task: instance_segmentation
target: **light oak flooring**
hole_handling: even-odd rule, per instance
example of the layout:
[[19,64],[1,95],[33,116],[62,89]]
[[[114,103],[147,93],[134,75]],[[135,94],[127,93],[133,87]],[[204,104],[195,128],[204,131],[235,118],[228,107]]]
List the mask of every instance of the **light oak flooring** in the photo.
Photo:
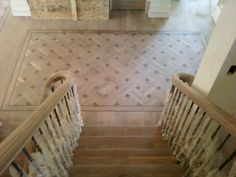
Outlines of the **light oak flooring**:
[[[6,133],[2,134],[5,136],[10,132],[33,111],[20,109],[22,108],[7,109],[4,100],[6,100],[10,85],[17,67],[18,62],[28,38],[29,33],[33,31],[47,31],[88,30],[124,31],[137,31],[148,32],[152,31],[178,33],[186,34],[187,33],[202,33],[204,37],[208,40],[212,30],[212,24],[210,15],[215,5],[212,0],[201,0],[197,1],[193,0],[184,0],[178,1],[172,0],[173,5],[171,15],[169,19],[147,19],[146,15],[141,11],[114,11],[112,12],[110,21],[85,21],[49,20],[33,20],[29,17],[12,17],[9,10],[4,15],[4,22],[1,28],[0,37],[0,81],[1,85],[0,90],[0,102],[1,108],[0,115],[0,119],[3,123],[3,126],[0,131]],[[88,110],[83,112],[85,122],[90,122],[91,124],[108,125],[108,124],[115,125],[121,125],[125,124],[143,126],[149,126],[155,124],[158,120],[160,113],[160,109],[153,110],[149,110],[134,112],[134,108],[127,109],[126,111],[117,109],[109,110],[109,111],[105,108],[97,110]],[[90,100],[89,104],[93,104],[94,102]]]
[[8,13],[7,13],[9,9],[9,0],[1,0],[0,3],[0,32],[1,30],[4,25],[7,18]]
[[154,32],[133,32],[115,31],[111,32],[103,31],[46,31],[37,31],[29,32],[17,65],[13,78],[8,92],[5,100],[4,105],[8,105],[9,109],[16,109],[34,106],[38,106],[42,86],[47,78],[56,71],[61,71],[68,70],[73,73],[78,85],[80,103],[83,109],[89,108],[91,110],[98,109],[98,107],[105,107],[109,110],[126,110],[136,107],[140,111],[144,111],[149,108],[154,111],[161,111],[164,104],[165,94],[170,86],[170,79],[174,72],[185,72],[193,74],[196,72],[204,51],[204,48],[201,34],[186,33]]

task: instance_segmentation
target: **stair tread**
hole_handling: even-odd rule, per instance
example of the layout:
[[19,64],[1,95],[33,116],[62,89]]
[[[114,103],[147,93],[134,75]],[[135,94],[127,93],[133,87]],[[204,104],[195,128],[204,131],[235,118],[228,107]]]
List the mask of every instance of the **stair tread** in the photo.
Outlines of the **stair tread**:
[[80,164],[80,165],[85,164],[91,165],[93,164],[97,165],[108,164],[118,164],[116,165],[123,164],[163,164],[176,164],[176,162],[177,162],[173,156],[131,156],[121,157],[103,156],[104,157],[98,156],[92,156],[88,157],[84,156],[84,157],[77,158],[73,161],[75,165]]
[[79,143],[79,148],[75,150],[74,155],[73,166],[69,172],[69,177],[142,177],[180,177],[183,175],[183,171],[172,154],[168,146],[168,143],[162,136],[160,127],[120,127],[116,126],[96,127],[84,127],[78,143]]
[[[165,173],[151,174],[147,173],[137,174],[124,174],[118,173],[120,174],[112,174],[112,177],[181,177],[183,176],[182,172],[181,174],[171,173]],[[111,177],[111,174],[81,174],[83,175],[77,174],[70,174],[70,177]]]
[[157,176],[158,175],[161,177],[167,176],[174,177],[180,176],[183,174],[183,170],[181,169],[179,165],[175,165],[170,164],[166,165],[75,165],[69,170],[70,177],[84,177],[88,175],[107,176],[119,177],[124,176],[124,177],[129,176],[140,176],[149,175],[149,176],[153,175]]
[[139,149],[129,148],[111,148],[97,149],[91,148],[93,149],[88,148],[86,149],[82,149],[78,148],[80,149],[76,149],[74,153],[75,155],[73,156],[80,158],[78,157],[84,156],[88,156],[86,157],[93,156],[110,156],[115,157],[120,156],[118,157],[125,156],[129,156],[127,155],[134,156],[158,156],[156,155],[168,156],[172,155],[171,151],[169,149],[165,148],[158,148],[154,149],[150,148]]
[[83,135],[90,136],[161,136],[161,128],[159,127],[129,127],[111,126],[106,126],[104,127],[84,127],[82,133],[82,137]]
[[155,146],[155,148],[167,148],[168,146],[167,141],[165,140],[160,136],[149,137],[149,136],[144,137],[140,137],[130,136],[129,137],[123,136],[111,136],[107,137],[103,136],[81,136],[79,140],[79,147],[82,148],[154,148],[154,144]]

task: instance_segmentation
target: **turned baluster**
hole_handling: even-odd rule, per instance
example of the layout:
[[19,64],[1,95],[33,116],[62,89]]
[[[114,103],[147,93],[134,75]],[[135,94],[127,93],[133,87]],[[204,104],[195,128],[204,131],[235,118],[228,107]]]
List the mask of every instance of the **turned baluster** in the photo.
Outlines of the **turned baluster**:
[[181,129],[181,134],[180,132],[179,137],[176,138],[176,145],[174,149],[174,154],[176,154],[176,158],[180,161],[187,157],[184,156],[186,156],[184,152],[184,147],[186,143],[186,135],[190,133],[189,131],[193,122],[194,122],[195,117],[199,109],[197,105],[193,104],[191,108],[189,113],[187,113],[187,116],[184,124]]
[[183,100],[181,105],[180,106],[178,113],[175,119],[177,120],[175,122],[177,123],[174,124],[172,129],[169,134],[168,144],[171,145],[172,148],[173,148],[172,146],[174,146],[173,142],[176,137],[177,132],[178,133],[177,131],[180,123],[183,118],[183,116],[182,116],[185,110],[185,106],[186,107],[188,102],[188,98],[184,96],[183,95]]
[[53,118],[52,120],[56,123],[54,124],[58,124],[59,130],[60,132],[63,136],[65,140],[66,146],[67,151],[70,153],[71,159],[73,155],[73,149],[70,142],[71,142],[71,139],[67,132],[68,132],[67,129],[64,124],[64,121],[59,118],[60,117],[56,108],[54,108],[54,114],[51,114]]
[[73,119],[71,113],[69,109],[69,104],[68,106],[67,97],[66,99],[64,95],[65,100],[64,98],[58,105],[58,107],[61,113],[63,112],[64,114],[65,115],[61,115],[67,118],[67,122],[65,121],[68,127],[71,127],[69,128],[71,129],[67,130],[71,137],[71,144],[73,149],[75,149],[77,146],[77,137],[75,133],[75,125],[73,121]]
[[83,120],[81,116],[81,110],[79,101],[78,97],[79,99],[78,94],[78,90],[77,85],[74,84],[71,88],[72,92],[74,96],[74,98],[76,109],[77,114],[79,117],[78,116],[79,121],[79,125],[81,126],[85,125],[83,123]]
[[46,155],[45,158],[46,158],[48,162],[52,162],[54,166],[58,169],[60,176],[64,177],[68,176],[68,175],[65,168],[62,163],[60,158],[57,153],[55,153],[53,146],[49,142],[45,136],[45,135],[42,130],[42,129],[39,128],[39,134],[36,136],[34,136],[35,140],[42,150],[44,155]]
[[198,155],[200,155],[201,154],[200,149],[202,146],[202,137],[207,136],[207,134],[206,132],[210,129],[212,129],[216,130],[217,129],[217,125],[215,124],[209,116],[204,116],[204,119],[200,122],[202,122],[197,128],[196,133],[195,131],[193,137],[191,140],[192,145],[190,146],[189,147],[188,155],[189,161],[188,160],[189,165],[187,170],[185,174],[192,173],[194,173],[193,169],[195,169],[197,165],[195,159],[197,159]]
[[[177,154],[176,153],[177,158],[181,160],[181,164],[184,169],[186,169],[189,163],[190,156],[189,158],[189,156],[191,149],[190,147],[192,147],[196,138],[196,133],[200,128],[201,127],[203,122],[202,121],[205,115],[205,114],[202,110],[198,108],[197,110],[198,110],[191,122],[191,125],[189,125],[188,132],[185,137],[184,144],[183,144],[180,152],[176,152]],[[184,153],[184,157],[182,156]]]
[[[72,165],[71,156],[70,152],[69,151],[71,150],[67,149],[66,145],[66,141],[64,136],[59,125],[53,117],[54,116],[50,115],[47,122],[48,126],[51,131],[51,129],[55,130],[53,132],[52,130],[53,136],[56,142],[61,149],[61,154],[62,152],[67,162],[67,164],[68,164]],[[56,133],[53,133],[54,132]]]
[[179,108],[181,107],[183,100],[183,96],[181,92],[179,92],[178,95],[178,99],[175,105],[175,107],[172,114],[172,119],[169,123],[169,125],[165,131],[167,133],[165,133],[167,138],[171,137],[170,136],[171,131],[173,130],[173,126],[175,125],[176,121],[176,116],[177,116],[180,109]]
[[43,170],[39,163],[36,161],[34,159],[27,150],[26,148],[23,148],[22,153],[26,156],[28,160],[29,170],[29,175],[32,176],[44,176],[46,175],[45,170]]
[[77,141],[75,140],[77,140],[79,136],[81,131],[80,128],[81,130],[79,119],[79,114],[77,114],[76,107],[76,103],[72,93],[71,88],[68,93],[69,99],[66,97],[64,97],[66,105],[66,106],[68,113],[70,112],[71,119],[72,121],[73,129],[74,133],[75,143],[77,143]]
[[61,138],[59,138],[54,134],[56,133],[54,128],[48,125],[51,124],[47,122],[51,122],[46,120],[44,121],[46,122],[44,122],[46,126],[46,129],[43,125],[42,128],[43,129],[45,130],[45,134],[48,134],[47,138],[51,145],[52,143],[53,145],[53,146],[56,151],[56,153],[58,153],[63,165],[65,168],[69,168],[72,164],[70,160],[69,162],[66,157],[65,152],[63,150],[62,145]]
[[176,148],[179,148],[181,141],[181,137],[184,136],[185,132],[185,130],[188,126],[188,121],[189,123],[192,118],[191,115],[192,115],[191,113],[193,105],[194,105],[192,101],[188,99],[187,104],[184,111],[182,115],[182,117],[179,123],[177,131],[175,134],[175,137],[172,143],[177,145],[174,147],[173,148],[175,154]]
[[173,109],[172,104],[173,106],[173,102],[175,98],[175,96],[177,93],[177,87],[176,89],[173,85],[171,89],[171,90],[168,96],[166,108],[163,112],[161,117],[162,123],[161,121],[161,126],[162,130],[165,130],[168,125],[167,125],[169,117],[168,114],[169,116],[170,110],[172,110]]
[[194,160],[198,162],[198,166],[197,174],[204,176],[206,176],[208,172],[214,169],[219,167],[223,162],[224,158],[223,152],[221,150],[225,144],[229,139],[230,138],[230,134],[228,134],[220,125],[220,127],[216,129],[216,131],[212,133],[212,132],[210,129],[207,133],[206,131],[206,134],[212,134],[211,136],[206,136],[206,138],[203,138],[202,142],[202,146],[200,150],[196,156],[198,158]]
[[69,148],[72,149],[72,156],[73,154],[73,149],[77,148],[76,147],[75,140],[73,133],[73,127],[74,127],[72,122],[68,116],[69,116],[65,109],[65,108],[62,101],[61,100],[55,108],[56,111],[58,116],[59,116],[60,121],[62,122],[61,126],[63,130],[63,131],[65,134],[67,141],[67,145],[71,147]]
[[176,108],[180,105],[181,101],[181,93],[177,90],[175,97],[173,100],[172,109],[168,110],[170,111],[168,114],[168,120],[167,120],[165,129],[162,130],[164,135],[167,137],[169,136],[169,130],[170,130],[172,125],[175,120],[176,112]]
[[11,166],[9,168],[10,175],[13,177],[30,177],[32,176],[28,176],[26,172],[14,161],[11,163]]

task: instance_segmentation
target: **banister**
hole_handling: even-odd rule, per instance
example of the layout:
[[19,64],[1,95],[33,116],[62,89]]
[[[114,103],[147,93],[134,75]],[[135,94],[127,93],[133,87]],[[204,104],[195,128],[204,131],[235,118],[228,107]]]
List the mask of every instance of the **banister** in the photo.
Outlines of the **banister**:
[[53,73],[45,82],[42,89],[40,99],[40,103],[42,103],[48,96],[48,89],[51,88],[51,84],[60,80],[66,80],[70,82],[73,82],[74,80],[70,72],[66,71],[58,71],[60,72]]
[[[0,144],[0,176],[1,176],[15,158],[16,158],[28,141],[40,126],[42,123],[50,113],[50,112],[60,100],[61,100],[68,89],[73,86],[74,83],[72,78],[70,74],[66,72],[59,72],[50,77],[45,86],[42,93],[43,93],[50,82],[56,79],[65,79],[65,80],[62,85],[59,86],[52,95],[51,95],[39,106],[37,110],[36,110],[24,121]],[[45,97],[45,94],[41,94],[44,95]]]
[[191,87],[192,82],[194,78],[192,75],[181,73],[177,73],[172,76],[172,82],[175,87],[176,87],[183,93],[188,97],[210,116],[215,120],[227,131],[228,131],[231,135],[236,137],[236,119],[231,115],[210,101],[208,99]]

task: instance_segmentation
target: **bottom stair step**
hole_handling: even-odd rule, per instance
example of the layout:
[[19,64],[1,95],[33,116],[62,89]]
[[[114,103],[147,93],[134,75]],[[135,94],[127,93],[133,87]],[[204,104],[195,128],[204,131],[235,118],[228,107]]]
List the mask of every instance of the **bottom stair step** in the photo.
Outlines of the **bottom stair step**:
[[183,171],[179,165],[173,165],[170,164],[166,165],[74,165],[71,169],[69,173],[69,177],[180,177],[183,175]]
[[134,164],[132,165],[139,164],[176,164],[177,162],[173,156],[150,156],[137,156],[119,157],[115,157],[109,156],[99,157],[96,156],[92,157],[81,157],[77,159],[74,160],[74,164],[85,165],[85,164],[92,165],[105,165],[103,164],[111,165],[115,165]]
[[88,157],[93,156],[107,156],[118,157],[137,156],[171,156],[172,154],[170,150],[168,148],[156,149],[151,148],[147,149],[115,149],[109,148],[111,149],[77,149],[75,150],[74,159],[80,158],[84,156]]

